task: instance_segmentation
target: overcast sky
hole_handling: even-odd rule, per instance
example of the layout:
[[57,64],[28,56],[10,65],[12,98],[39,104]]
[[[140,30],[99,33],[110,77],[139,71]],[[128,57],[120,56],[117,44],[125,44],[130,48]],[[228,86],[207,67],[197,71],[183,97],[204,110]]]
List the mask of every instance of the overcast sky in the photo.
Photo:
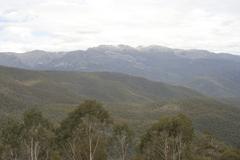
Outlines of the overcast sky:
[[187,49],[191,48],[200,49],[205,49],[218,52],[227,52],[240,54],[240,0],[0,0],[0,51],[12,51],[21,52],[38,49],[53,51],[84,49],[102,44],[112,44],[110,45],[125,44],[130,45],[135,47],[141,45],[145,46],[150,45],[161,45],[170,47]]

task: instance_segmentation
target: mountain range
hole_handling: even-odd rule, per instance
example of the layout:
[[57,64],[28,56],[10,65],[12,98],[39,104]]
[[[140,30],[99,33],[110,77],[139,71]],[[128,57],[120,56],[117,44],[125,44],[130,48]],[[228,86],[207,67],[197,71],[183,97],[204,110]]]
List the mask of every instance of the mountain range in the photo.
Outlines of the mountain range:
[[53,70],[66,71],[103,72],[117,72],[146,78],[150,80],[159,81],[173,85],[181,85],[195,90],[209,96],[220,98],[225,98],[238,99],[240,96],[240,56],[223,53],[216,54],[205,50],[188,50],[174,49],[158,46],[139,47],[135,48],[125,45],[112,46],[110,45],[100,45],[100,46],[87,49],[88,50],[81,50],[65,52],[49,52],[38,50],[33,51],[20,54],[16,53],[0,53],[0,65],[35,70]]

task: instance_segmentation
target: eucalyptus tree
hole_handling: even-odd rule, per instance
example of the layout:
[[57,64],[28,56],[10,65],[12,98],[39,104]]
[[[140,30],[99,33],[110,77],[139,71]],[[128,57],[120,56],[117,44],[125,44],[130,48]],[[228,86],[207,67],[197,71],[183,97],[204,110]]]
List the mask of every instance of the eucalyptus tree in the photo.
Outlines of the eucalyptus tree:
[[132,142],[133,144],[133,134],[132,130],[130,130],[129,126],[125,123],[118,123],[113,126],[113,131],[112,136],[110,140],[111,140],[110,151],[110,155],[111,159],[115,159],[126,160],[130,158],[131,149],[133,149]]
[[38,111],[33,109],[34,110],[29,110],[25,112],[23,117],[22,132],[21,130],[22,138],[22,142],[25,153],[25,159],[32,160],[47,160],[50,158],[51,144],[52,140],[54,137],[53,127],[51,123],[45,118],[43,117],[42,113]]
[[67,118],[61,122],[60,126],[56,133],[57,137],[58,144],[65,159],[74,160],[95,160],[106,159],[105,140],[109,133],[109,126],[111,123],[111,119],[109,113],[105,110],[101,104],[94,100],[86,100],[78,106],[78,108],[69,114]]
[[142,138],[140,146],[140,150],[145,160],[183,160],[187,159],[187,153],[193,137],[193,130],[191,120],[186,117],[187,116],[181,115],[177,115],[179,116],[161,118],[158,122],[153,125]]
[[1,124],[0,135],[0,159],[3,160],[17,160],[21,158],[21,133],[22,127],[20,123],[16,120],[11,118],[6,118],[8,119],[3,120]]

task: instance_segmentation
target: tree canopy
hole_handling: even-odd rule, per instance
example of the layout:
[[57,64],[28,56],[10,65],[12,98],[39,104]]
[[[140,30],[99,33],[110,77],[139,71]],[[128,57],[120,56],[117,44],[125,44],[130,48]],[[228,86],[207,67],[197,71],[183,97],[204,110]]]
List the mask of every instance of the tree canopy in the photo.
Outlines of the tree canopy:
[[110,114],[101,103],[94,100],[85,100],[64,119],[60,123],[54,124],[50,121],[39,111],[35,109],[27,110],[19,120],[12,117],[2,118],[0,125],[0,160],[240,160],[240,150],[224,144],[220,142],[212,135],[208,133],[195,133],[190,119],[186,116],[182,114],[164,117],[161,116],[158,122],[154,123],[146,130],[142,136],[138,134],[134,134],[134,129],[125,122],[125,123],[112,119]]

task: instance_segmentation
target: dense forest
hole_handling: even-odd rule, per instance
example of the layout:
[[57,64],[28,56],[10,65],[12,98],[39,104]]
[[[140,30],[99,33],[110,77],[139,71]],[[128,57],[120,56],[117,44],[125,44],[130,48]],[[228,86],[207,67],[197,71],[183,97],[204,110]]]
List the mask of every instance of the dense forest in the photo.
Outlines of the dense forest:
[[110,114],[101,103],[94,100],[85,100],[74,110],[67,115],[65,119],[58,123],[53,123],[48,119],[39,111],[35,109],[30,109],[24,112],[20,119],[16,119],[10,116],[1,119],[0,140],[0,159],[3,160],[103,160],[107,159],[114,160],[240,160],[240,150],[227,145],[217,140],[214,136],[207,132],[195,132],[193,128],[191,120],[186,116],[182,114],[171,116],[160,116],[158,121],[148,126],[145,130],[140,133],[136,133],[128,124],[119,120],[114,120]]
[[203,132],[206,130],[212,133],[218,139],[227,144],[235,146],[240,146],[240,119],[239,115],[240,111],[239,107],[232,106],[231,104],[219,101],[190,89],[183,87],[170,85],[165,83],[152,81],[139,77],[116,73],[100,72],[40,71],[34,71],[0,66],[0,117],[13,116],[20,118],[22,113],[26,110],[34,108],[42,112],[50,120],[54,123],[58,123],[64,119],[68,113],[73,111],[84,99],[94,99],[103,103],[105,108],[112,116],[116,120],[120,120],[128,124],[137,134],[144,130],[159,119],[159,116],[171,116],[179,114],[183,114],[189,117],[192,121],[194,129],[198,132]]

